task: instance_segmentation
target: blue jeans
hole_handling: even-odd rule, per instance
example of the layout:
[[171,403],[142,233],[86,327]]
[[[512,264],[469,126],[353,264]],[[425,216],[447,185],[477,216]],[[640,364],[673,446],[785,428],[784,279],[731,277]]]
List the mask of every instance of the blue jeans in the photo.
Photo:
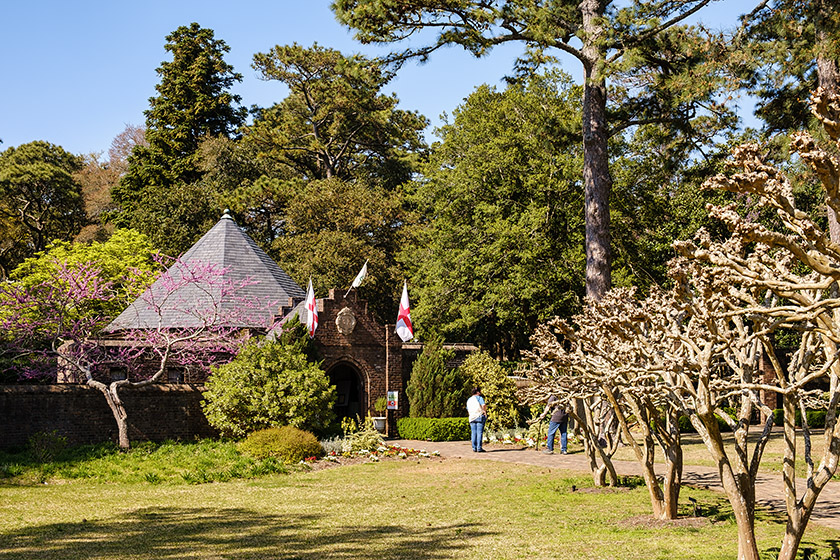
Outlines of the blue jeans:
[[471,442],[473,451],[478,451],[482,449],[483,433],[486,420],[486,416],[481,416],[478,420],[469,422],[471,433]]
[[547,436],[547,449],[552,452],[554,448],[554,441],[556,432],[560,429],[561,439],[561,452],[567,452],[567,433],[568,417],[561,422],[549,422],[549,426]]

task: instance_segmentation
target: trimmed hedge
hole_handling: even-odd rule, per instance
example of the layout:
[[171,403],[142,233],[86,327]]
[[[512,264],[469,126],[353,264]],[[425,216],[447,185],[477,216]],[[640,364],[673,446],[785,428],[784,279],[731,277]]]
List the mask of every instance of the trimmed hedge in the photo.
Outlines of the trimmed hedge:
[[400,438],[409,439],[432,441],[461,441],[470,439],[470,430],[468,418],[402,418],[397,421],[397,427]]
[[[823,429],[825,425],[826,411],[820,410],[807,410],[806,415],[809,428]],[[775,409],[773,412],[775,426],[783,426],[783,419],[784,413],[782,409]],[[801,425],[801,412],[797,409],[795,416],[795,425],[800,428]]]
[[[679,416],[678,421],[679,429],[681,433],[694,433],[697,432],[687,416]],[[729,425],[719,416],[715,413],[715,417],[718,423],[720,433],[721,432],[730,432],[732,431]],[[735,417],[737,413],[736,409],[727,407],[723,408],[730,416]]]

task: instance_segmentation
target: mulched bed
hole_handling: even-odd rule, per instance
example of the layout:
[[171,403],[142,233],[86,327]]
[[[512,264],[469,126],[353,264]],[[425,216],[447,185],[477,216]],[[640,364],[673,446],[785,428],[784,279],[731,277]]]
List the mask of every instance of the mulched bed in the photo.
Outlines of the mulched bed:
[[385,444],[385,451],[377,450],[364,453],[332,453],[325,457],[315,460],[306,460],[305,465],[311,470],[316,471],[334,467],[358,464],[391,461],[418,461],[432,459],[439,461],[445,460],[436,452],[430,453],[420,449],[406,448]]

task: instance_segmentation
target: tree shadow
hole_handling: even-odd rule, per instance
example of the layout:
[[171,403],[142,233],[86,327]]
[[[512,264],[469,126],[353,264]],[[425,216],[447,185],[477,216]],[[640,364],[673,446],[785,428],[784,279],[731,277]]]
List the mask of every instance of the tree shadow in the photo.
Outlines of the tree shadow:
[[217,509],[209,508],[145,508],[102,520],[32,526],[15,531],[0,533],[0,560],[12,560],[38,558],[85,559],[131,558],[141,560],[158,560],[194,558],[313,560],[325,558],[366,558],[431,560],[456,557],[469,548],[471,539],[493,533],[476,524],[466,523],[424,528],[405,527],[394,524],[338,527],[322,526],[323,515],[273,515],[240,508]]

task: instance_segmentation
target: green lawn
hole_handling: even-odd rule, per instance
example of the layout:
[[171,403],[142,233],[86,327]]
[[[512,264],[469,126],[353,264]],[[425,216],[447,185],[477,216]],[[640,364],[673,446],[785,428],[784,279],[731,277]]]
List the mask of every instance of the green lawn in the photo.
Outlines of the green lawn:
[[[712,516],[697,526],[651,526],[645,487],[612,491],[592,491],[588,476],[504,463],[432,458],[345,466],[318,471],[268,475],[260,478],[203,484],[108,483],[74,480],[45,484],[0,486],[0,560],[23,559],[263,559],[379,558],[434,559],[542,558],[573,559],[690,559],[735,558],[735,526],[720,495],[685,488],[682,501],[694,496]],[[757,532],[761,550],[769,551],[779,543],[783,529],[771,515],[761,514]],[[840,535],[813,525],[805,543],[825,558]]]

